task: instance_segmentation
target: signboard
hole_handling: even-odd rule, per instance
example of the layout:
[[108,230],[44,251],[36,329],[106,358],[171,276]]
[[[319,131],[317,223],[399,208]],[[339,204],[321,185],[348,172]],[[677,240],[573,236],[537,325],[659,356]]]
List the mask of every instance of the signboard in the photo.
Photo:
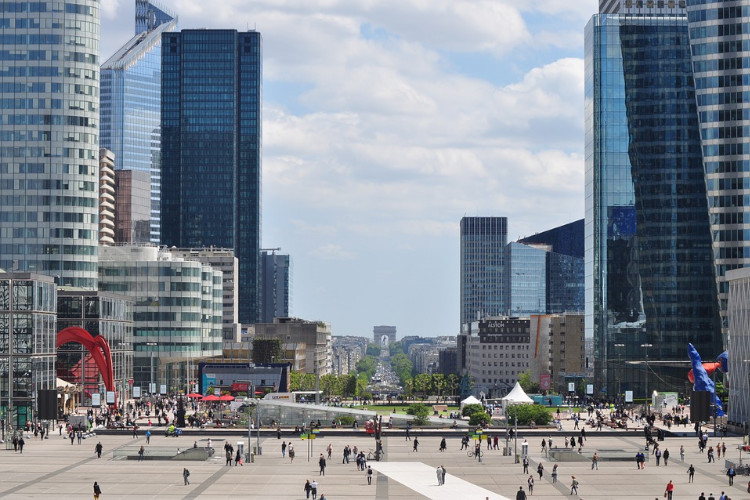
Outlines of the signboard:
[[591,395],[593,395],[594,391],[594,389],[593,384],[587,384],[586,387],[586,394]]
[[134,386],[132,390],[133,390],[133,397],[136,398],[140,398],[141,396],[141,387],[139,386]]
[[548,374],[542,374],[540,377],[540,389],[543,390],[549,390],[551,386],[551,376]]
[[160,393],[161,395],[165,395],[167,392],[167,388],[166,384],[161,384],[160,387]]
[[221,392],[220,388],[214,388],[214,395],[217,396],[221,396]]
[[575,392],[575,383],[573,382],[569,382],[568,385],[568,391],[571,392]]
[[154,383],[150,383],[149,386],[149,393],[151,394],[155,394],[156,392],[156,384]]
[[100,407],[101,405],[101,395],[98,393],[92,393],[91,398],[92,403],[91,403],[93,407]]
[[115,404],[115,392],[113,391],[106,391],[106,403],[109,404]]
[[630,403],[634,402],[633,401],[633,392],[632,390],[630,391],[625,391],[625,402]]

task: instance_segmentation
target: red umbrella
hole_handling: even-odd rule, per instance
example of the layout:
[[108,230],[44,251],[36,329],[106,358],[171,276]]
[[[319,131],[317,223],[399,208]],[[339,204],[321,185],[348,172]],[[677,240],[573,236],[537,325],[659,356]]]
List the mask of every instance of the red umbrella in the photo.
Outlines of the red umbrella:
[[210,396],[206,396],[201,400],[204,401],[218,401],[220,400],[218,396],[212,395],[208,395]]
[[233,396],[229,395],[223,395],[219,397],[220,402],[221,401],[233,401],[235,398]]
[[189,398],[202,399],[204,396],[198,393],[190,393],[186,395]]

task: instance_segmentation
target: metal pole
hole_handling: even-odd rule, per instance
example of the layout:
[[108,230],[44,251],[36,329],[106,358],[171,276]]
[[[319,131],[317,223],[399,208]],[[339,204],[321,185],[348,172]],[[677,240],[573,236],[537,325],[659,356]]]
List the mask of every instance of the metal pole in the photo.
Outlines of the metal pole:
[[515,413],[514,424],[515,428],[514,437],[514,448],[515,462],[518,463],[519,461],[517,450],[517,436],[518,430],[517,413],[517,405],[514,405]]

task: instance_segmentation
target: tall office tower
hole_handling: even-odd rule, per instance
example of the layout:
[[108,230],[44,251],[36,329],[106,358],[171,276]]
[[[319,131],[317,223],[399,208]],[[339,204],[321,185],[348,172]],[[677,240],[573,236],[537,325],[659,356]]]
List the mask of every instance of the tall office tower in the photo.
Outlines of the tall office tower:
[[90,289],[97,288],[97,272],[99,169],[98,119],[99,105],[99,0],[78,0],[66,2],[0,2],[2,45],[0,76],[0,101],[4,108],[0,128],[0,197],[3,201],[0,213],[0,269],[38,273],[58,277],[59,284]]
[[642,13],[638,11],[644,11],[643,13],[652,13],[654,8],[663,9],[684,9],[686,0],[599,0],[599,14],[615,14],[623,12]]
[[150,242],[151,204],[151,187],[150,183],[151,177],[149,172],[134,170],[115,170],[115,243],[146,243]]
[[259,315],[260,192],[261,154],[261,122],[262,40],[259,32],[240,33],[235,30],[186,30],[163,35],[162,70],[162,178],[169,180],[162,184],[162,243],[169,246],[193,248],[215,246],[234,249],[239,262],[239,321],[244,324],[256,323]]
[[511,316],[528,316],[532,314],[543,314],[547,312],[546,262],[548,253],[545,249],[515,242],[511,242],[503,250],[504,272],[503,301],[502,310]]
[[103,64],[101,70],[101,111],[100,140],[101,146],[110,149],[117,159],[117,169],[133,170],[149,172],[151,188],[150,241],[158,244],[160,240],[160,123],[161,101],[161,34],[174,30],[177,24],[177,19],[168,14],[152,0],[136,0],[136,35],[132,38]]
[[683,11],[655,8],[648,12],[595,15],[587,25],[585,37],[586,159],[586,340],[593,339],[596,392],[614,398],[618,387],[623,391],[633,390],[636,397],[645,397],[655,389],[686,387],[684,362],[687,342],[692,342],[701,351],[712,353],[721,342],[708,215],[686,19]]
[[99,243],[102,245],[111,245],[114,243],[115,215],[115,176],[114,172],[115,160],[113,153],[105,148],[100,149],[99,176]]
[[713,252],[723,330],[726,335],[728,324],[726,316],[728,292],[728,283],[724,275],[729,270],[750,266],[750,166],[750,144],[748,140],[750,125],[750,93],[748,87],[750,76],[750,50],[747,39],[750,28],[750,1],[687,0],[687,6],[690,43],[693,56],[693,68],[701,136],[703,140],[703,156],[713,248]]
[[261,254],[261,299],[260,322],[265,323],[272,323],[275,317],[290,317],[290,256],[264,250]]
[[503,280],[504,268],[503,256],[504,248],[507,243],[507,217],[463,217],[460,224],[461,251],[460,260],[461,288],[460,297],[460,321],[462,326],[486,316],[497,316],[502,314],[504,297],[502,292],[504,284]]

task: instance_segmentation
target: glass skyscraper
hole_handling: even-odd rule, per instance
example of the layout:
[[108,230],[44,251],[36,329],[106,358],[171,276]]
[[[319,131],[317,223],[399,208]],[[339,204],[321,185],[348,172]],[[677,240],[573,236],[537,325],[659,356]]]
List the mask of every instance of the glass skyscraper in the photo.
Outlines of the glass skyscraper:
[[504,248],[507,242],[507,217],[463,217],[460,224],[461,255],[460,253],[461,297],[460,320],[462,326],[486,316],[498,316],[503,313],[504,263]]
[[701,352],[712,353],[721,340],[705,185],[685,11],[678,8],[638,8],[638,2],[632,2],[635,10],[621,9],[619,14],[595,15],[586,27],[585,57],[586,177],[586,336],[594,345],[596,395],[615,397],[618,385],[624,391],[633,389],[636,397],[646,397],[653,389],[687,389],[685,363],[687,342],[692,342]]
[[272,323],[275,317],[290,317],[290,255],[278,254],[274,251],[263,251],[261,255],[261,303],[260,323]]
[[728,292],[728,283],[725,277],[726,272],[733,269],[750,266],[750,144],[750,41],[750,4],[746,1],[687,0],[687,13],[700,128],[703,145],[703,154],[715,265],[724,332],[728,326],[726,315]]
[[132,38],[103,64],[101,70],[101,114],[100,137],[101,145],[115,153],[115,169],[141,171],[150,173],[151,206],[150,241],[156,243],[160,242],[160,124],[161,102],[161,35],[176,28],[177,20],[168,14],[153,1],[145,0],[136,0],[136,35]]
[[98,0],[38,1],[32,2],[0,1],[0,107],[3,111],[0,126],[0,267],[10,271],[31,272],[54,276],[59,284],[90,289],[97,288],[98,206],[99,186],[99,60],[100,16]]
[[261,134],[262,40],[259,32],[240,33],[235,30],[184,30],[176,33],[164,33],[162,40],[162,156],[161,215],[161,242],[166,245],[187,248],[215,246],[234,249],[239,262],[239,321],[246,324],[257,322],[259,314],[259,290]]

